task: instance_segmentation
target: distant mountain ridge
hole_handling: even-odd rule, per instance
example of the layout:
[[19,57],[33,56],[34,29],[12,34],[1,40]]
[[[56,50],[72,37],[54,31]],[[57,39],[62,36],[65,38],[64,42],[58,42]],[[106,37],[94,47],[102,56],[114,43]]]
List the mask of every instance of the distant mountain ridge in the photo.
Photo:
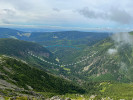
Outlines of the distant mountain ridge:
[[[11,32],[14,36],[9,35],[9,31],[5,32],[4,38],[0,39],[0,95],[9,97],[14,96],[21,94],[20,99],[22,96],[22,94],[28,94],[28,96],[41,97],[45,94],[46,98],[48,94],[53,99],[59,99],[63,97],[63,99],[67,97],[65,100],[69,100],[68,96],[72,99],[94,99],[98,100],[105,99],[116,99],[114,100],[123,99],[132,99],[133,83],[132,85],[133,79],[133,32],[125,33],[114,34],[110,37],[107,36],[107,34],[102,36],[98,35],[98,33],[88,35],[88,33],[84,33],[75,31],[68,32],[46,32],[48,33],[40,32],[28,34],[22,33],[16,30]],[[59,46],[61,45],[69,45],[82,48],[82,50],[77,50],[74,48],[67,49]],[[49,50],[43,46],[47,46],[55,44],[59,47],[52,47]],[[35,40],[34,43],[30,41]],[[80,34],[77,37],[76,34]],[[56,96],[54,95],[59,95],[60,97]],[[86,93],[82,95],[82,93]],[[4,34],[4,32],[1,33]],[[99,40],[96,39],[99,38]],[[77,84],[73,83],[79,83]]]
[[0,54],[6,54],[14,56],[21,56],[19,57],[24,56],[26,55],[28,51],[31,51],[40,54],[38,55],[42,55],[47,58],[48,58],[52,57],[52,53],[48,50],[40,45],[36,43],[23,41],[21,40],[7,38],[4,38],[0,39],[0,49],[1,47],[0,52]]
[[88,32],[72,31],[67,31],[51,32],[27,32],[19,31],[14,29],[6,28],[0,28],[0,38],[14,38],[23,40],[32,41],[40,42],[53,40],[66,39],[71,40],[84,38],[89,37],[90,39],[92,38],[96,39],[97,38],[98,40],[109,36],[110,33],[104,32]]
[[[43,66],[46,71],[46,69],[49,71],[57,75],[62,75],[67,78],[79,80],[81,79],[85,80],[94,81],[101,81],[108,80],[124,82],[128,82],[132,81],[131,74],[129,73],[133,73],[129,70],[132,70],[131,63],[132,65],[132,46],[128,45],[121,45],[115,54],[116,55],[111,54],[111,55],[107,52],[115,52],[114,49],[110,49],[112,48],[116,48],[115,45],[115,41],[110,38],[107,38],[99,42],[97,42],[91,46],[86,46],[84,50],[82,51],[77,51],[76,56],[71,54],[67,54],[65,49],[62,49],[65,51],[62,51],[63,55],[71,56],[74,56],[70,59],[69,57],[68,61],[70,60],[72,61],[70,63],[65,63],[66,64],[71,64],[68,66],[63,66],[62,61],[65,60],[61,54],[61,59],[57,58],[57,56],[53,56],[58,52],[53,53],[53,54],[46,49],[40,45],[33,43],[12,39],[0,39],[0,46],[1,48],[0,53],[3,54],[10,53],[7,55],[11,55],[20,56],[28,61],[33,64],[34,64],[40,68]],[[54,32],[38,33],[34,33],[30,36],[32,37],[36,37],[36,41],[40,41],[44,38],[46,43],[48,43],[47,41],[51,41],[49,43],[52,41],[57,39],[58,41],[61,39],[67,39],[65,40],[71,39],[72,41],[78,38],[81,43],[80,38],[84,38],[87,37],[88,33],[83,33],[81,37],[80,35],[83,32],[79,32],[75,31],[76,32],[70,31],[72,32],[60,32],[62,33]],[[36,58],[29,55],[28,54],[29,51],[33,53],[35,55],[43,59],[43,58],[52,63],[56,62],[57,66],[49,63],[46,63]],[[74,63],[78,61],[83,61],[81,60],[85,60],[82,63],[80,63],[72,65],[71,63]],[[121,66],[125,68],[127,68],[128,74],[123,70]],[[95,37],[96,33],[95,34],[91,34],[90,36]],[[87,56],[91,56],[90,58],[86,60],[83,59],[86,59]],[[75,38],[75,34],[80,34],[76,36]],[[70,52],[74,52],[71,49],[70,50]],[[95,53],[96,53],[93,57],[92,55]],[[58,66],[61,63],[62,66]],[[56,50],[54,47],[53,51]],[[129,67],[124,67],[126,66],[131,66]],[[37,37],[41,36],[38,39]],[[55,37],[53,39],[52,35],[53,36]],[[121,61],[125,63],[121,63],[121,62]],[[30,38],[28,37],[27,37],[25,38]],[[54,42],[53,42],[51,43],[56,43]],[[57,49],[58,50],[60,51],[61,50]],[[122,49],[123,51],[120,50]],[[59,60],[62,59],[64,60]]]
[[[5,28],[0,28],[0,38],[12,38],[22,40],[33,42],[39,43],[41,45],[45,47],[49,47],[53,45],[62,45],[66,46],[75,47],[73,48],[68,48],[59,46],[48,48],[47,49],[55,55],[60,61],[61,62],[66,63],[71,62],[71,59],[73,59],[79,55],[83,51],[79,51],[89,46],[91,46],[103,39],[104,39],[110,36],[111,34],[112,33],[104,32],[90,32],[72,31],[68,31],[50,32],[34,32],[26,33],[28,32],[18,31],[13,29]],[[81,48],[80,50],[75,48]]]

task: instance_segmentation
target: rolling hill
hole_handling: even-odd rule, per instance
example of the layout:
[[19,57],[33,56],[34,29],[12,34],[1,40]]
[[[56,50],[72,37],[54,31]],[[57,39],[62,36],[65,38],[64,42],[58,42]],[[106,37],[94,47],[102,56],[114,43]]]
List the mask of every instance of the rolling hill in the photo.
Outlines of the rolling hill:
[[[29,38],[28,41],[36,40],[39,44],[16,39],[9,39],[9,37],[5,39],[0,39],[0,45],[1,65],[0,76],[1,82],[0,84],[2,88],[9,87],[5,90],[1,89],[0,91],[7,96],[13,91],[14,94],[23,93],[29,94],[31,90],[35,92],[36,95],[42,94],[43,95],[59,95],[64,98],[65,97],[69,97],[73,99],[85,99],[92,98],[99,99],[103,98],[107,99],[112,98],[117,100],[123,98],[127,99],[131,99],[132,94],[133,70],[133,37],[132,32],[128,33],[124,33],[114,34],[110,37],[105,38],[103,35],[98,41],[96,35],[98,34],[94,34],[89,39],[88,33],[84,33],[80,36],[81,33],[79,32],[79,36],[74,35],[78,32],[72,32],[56,33],[53,37],[53,32],[49,33],[38,33],[38,36],[35,32],[28,37],[21,35],[21,37],[25,37],[25,40]],[[49,45],[54,43],[58,45],[64,45],[64,48],[60,47],[48,48],[43,47],[42,45]],[[65,48],[68,44],[74,47],[78,47],[83,49],[81,50],[75,50],[75,48]],[[76,85],[70,82],[77,82],[80,86]],[[12,90],[12,89],[17,87],[20,91]],[[88,38],[92,44],[88,44],[87,45]],[[77,93],[84,93],[86,94],[80,95]],[[56,75],[63,77],[63,78],[56,77]],[[96,39],[92,42],[91,39]],[[80,87],[81,85],[85,90]],[[85,39],[84,42],[81,40]],[[30,40],[30,36],[32,39]],[[118,92],[111,92],[116,91]],[[72,36],[69,35],[72,34]],[[21,89],[24,88],[24,90]]]
[[5,54],[15,56],[21,57],[26,56],[27,52],[29,52],[29,51],[38,53],[38,55],[42,55],[47,58],[52,58],[52,56],[53,56],[51,52],[40,45],[37,44],[37,43],[22,41],[23,40],[12,39],[2,38],[4,39],[0,39],[0,49],[1,47],[0,52],[1,54]]
[[[71,59],[75,59],[74,58],[79,56],[82,51],[82,49],[86,48],[87,46],[91,46],[98,42],[99,41],[106,38],[111,35],[111,33],[105,32],[87,32],[73,31],[69,31],[51,32],[24,32],[12,29],[6,28],[0,28],[0,38],[13,38],[21,40],[30,41],[35,42],[40,44],[49,50],[56,56],[57,56],[60,62],[67,63],[71,62]],[[53,46],[55,45],[62,45],[60,46]],[[75,48],[79,48],[80,49],[75,49]]]
[[26,94],[29,95],[36,97],[40,96],[44,97],[38,92],[43,93],[43,91],[46,95],[46,92],[51,93],[57,94],[74,93],[84,93],[85,91],[85,90],[76,85],[75,85],[71,82],[67,80],[57,77],[45,72],[45,71],[38,69],[34,67],[30,67],[32,66],[28,64],[23,62],[19,59],[15,59],[15,58],[3,55],[1,56],[0,57],[0,94],[3,96],[11,97],[16,95],[21,96],[26,96]]
[[[36,43],[32,42],[22,41],[22,40],[6,38],[7,39],[2,38],[4,39],[0,39],[0,55],[5,55],[19,59],[20,59],[29,64],[36,67],[37,68],[44,70],[48,72],[50,72],[56,75],[58,75],[62,77],[67,78],[69,77],[69,72],[66,67],[59,66],[59,62],[56,61],[56,56],[55,56],[48,50],[42,46]],[[39,56],[37,57],[35,57],[30,54],[29,53],[29,52],[37,56]],[[48,62],[45,62],[37,58],[39,57],[40,58],[46,61]],[[58,65],[53,65],[53,63],[55,63]],[[76,76],[71,76],[70,74],[70,77],[74,77]],[[51,63],[48,63],[49,62]]]
[[72,67],[71,66],[67,67],[70,68],[72,72],[74,72],[81,77],[86,78],[87,81],[108,81],[127,82],[125,83],[131,82],[133,81],[132,76],[133,51],[133,46],[132,42],[133,40],[133,36],[128,33],[118,33],[120,34],[115,34],[111,37],[103,40],[99,42],[92,46],[85,49],[84,50],[80,56],[80,57],[75,58],[75,61],[82,61],[82,63],[77,64]]
[[[111,38],[107,38],[98,42],[97,42],[91,46],[87,46],[83,49],[79,51],[77,50],[78,51],[73,50],[74,48],[70,49],[70,50],[63,48],[64,51],[62,51],[58,48],[56,52],[56,48],[53,49],[54,53],[53,54],[48,50],[43,47],[42,46],[32,42],[28,42],[15,39],[0,39],[0,47],[2,48],[0,51],[1,54],[6,54],[8,55],[17,57],[22,59],[37,67],[48,71],[60,76],[81,82],[81,83],[85,81],[85,80],[90,81],[103,81],[108,80],[124,82],[128,82],[132,81],[132,70],[132,46],[131,44],[127,42],[117,46],[116,45],[120,44],[119,41],[115,41],[115,40]],[[76,32],[70,32],[58,33],[57,31],[56,35],[59,39],[74,40],[83,38],[87,37],[88,33],[85,33],[81,35],[83,36],[78,36],[78,35],[75,37]],[[35,37],[40,36],[40,38],[45,39],[45,41],[52,41],[51,37],[53,33],[48,33],[50,32],[46,33],[45,34],[46,37],[43,37],[44,33],[38,33],[39,35],[35,33],[34,32],[31,36]],[[28,54],[28,52],[31,52],[38,57],[50,62],[51,63],[47,63],[39,59]],[[61,51],[62,55],[58,56],[58,51]],[[76,33],[80,35],[82,33],[78,32]],[[57,65],[53,65],[52,63],[57,63]],[[118,37],[115,35],[111,36],[114,37]],[[91,35],[94,36],[98,34],[96,34]],[[66,50],[70,52],[67,53]],[[68,66],[63,66],[64,64]],[[72,33],[72,36],[69,35]],[[40,40],[41,42],[41,39],[37,39]],[[67,56],[64,58],[62,57]],[[36,34],[37,35],[32,35],[35,34]],[[126,69],[126,70],[123,69],[127,68]],[[71,52],[70,54],[68,53]],[[67,61],[64,60],[66,59]],[[62,66],[58,66],[61,65],[62,65]]]

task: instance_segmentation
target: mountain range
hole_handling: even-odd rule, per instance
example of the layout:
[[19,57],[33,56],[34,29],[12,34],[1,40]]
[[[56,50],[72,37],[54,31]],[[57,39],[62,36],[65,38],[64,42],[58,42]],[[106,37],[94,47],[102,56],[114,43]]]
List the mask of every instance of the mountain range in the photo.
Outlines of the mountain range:
[[[132,97],[127,94],[133,95],[130,91],[132,91],[133,74],[132,70],[133,70],[132,62],[133,58],[133,32],[126,33],[122,33],[114,34],[106,32],[103,33],[99,32],[83,32],[73,31],[51,32],[33,32],[29,33],[7,28],[0,28],[0,44],[1,66],[0,74],[1,84],[1,93],[8,97],[19,94],[27,94],[35,98],[39,96],[41,100],[43,97],[50,97],[56,95],[60,95],[61,98],[67,98],[65,97],[74,98],[80,98],[84,99],[89,98],[95,98],[96,100],[107,97],[112,98],[117,100],[121,98],[131,99]],[[116,92],[116,89],[120,89],[119,94],[122,90],[122,95],[118,95],[117,93],[112,94],[111,89]],[[14,94],[10,95],[12,90]],[[79,47],[81,49],[75,49]],[[128,90],[125,88],[131,88]]]

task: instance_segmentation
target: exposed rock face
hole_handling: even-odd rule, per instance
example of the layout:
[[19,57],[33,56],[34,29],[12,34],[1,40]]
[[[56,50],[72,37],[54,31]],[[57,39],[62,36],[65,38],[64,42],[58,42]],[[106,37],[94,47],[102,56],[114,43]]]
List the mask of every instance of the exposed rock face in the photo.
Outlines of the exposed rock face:
[[51,98],[46,100],[72,100],[69,98],[64,99],[58,96],[54,96]]
[[2,97],[0,97],[0,100],[6,100]]
[[66,98],[65,100],[72,100],[70,98]]
[[65,100],[63,99],[62,99],[58,96],[54,96],[49,100]]
[[5,80],[0,79],[0,88],[3,89],[10,89],[19,88],[17,86],[10,83]]

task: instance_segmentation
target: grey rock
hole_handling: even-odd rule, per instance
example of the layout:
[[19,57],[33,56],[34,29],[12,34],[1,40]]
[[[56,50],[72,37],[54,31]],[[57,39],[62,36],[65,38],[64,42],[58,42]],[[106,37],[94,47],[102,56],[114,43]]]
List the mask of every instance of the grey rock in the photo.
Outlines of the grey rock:
[[49,100],[65,100],[63,99],[58,96],[54,96]]
[[70,98],[66,98],[65,100],[72,100]]
[[6,100],[2,97],[0,97],[0,100]]

